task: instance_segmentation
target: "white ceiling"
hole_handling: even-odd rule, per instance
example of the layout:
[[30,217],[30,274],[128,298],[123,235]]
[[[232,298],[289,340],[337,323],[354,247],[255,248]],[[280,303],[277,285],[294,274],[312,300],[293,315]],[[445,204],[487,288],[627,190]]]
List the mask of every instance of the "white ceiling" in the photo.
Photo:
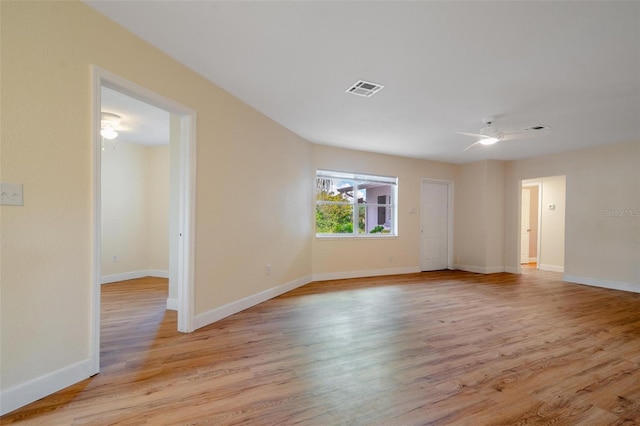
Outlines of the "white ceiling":
[[[483,159],[515,159],[640,138],[640,2],[398,2],[345,2],[86,1],[89,5],[284,126],[312,142],[369,151],[461,163]],[[453,132],[478,132],[484,115],[496,116],[499,130],[518,130],[537,123],[553,127],[551,134],[531,139],[510,141],[462,152],[474,139]],[[382,84],[386,87],[369,99],[344,93],[358,78]]]
[[166,111],[106,87],[101,87],[101,111],[111,113],[120,116],[120,128],[117,129],[118,133],[117,140],[149,146],[169,144],[169,138],[170,114]]

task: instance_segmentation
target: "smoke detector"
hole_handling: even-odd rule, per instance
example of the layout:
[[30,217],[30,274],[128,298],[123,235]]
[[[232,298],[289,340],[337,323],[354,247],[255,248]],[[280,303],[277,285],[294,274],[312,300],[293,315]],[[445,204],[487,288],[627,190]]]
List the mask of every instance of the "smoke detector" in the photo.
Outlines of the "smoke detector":
[[360,80],[354,84],[346,90],[346,93],[350,93],[358,96],[367,97],[371,97],[385,86],[379,84],[366,81]]

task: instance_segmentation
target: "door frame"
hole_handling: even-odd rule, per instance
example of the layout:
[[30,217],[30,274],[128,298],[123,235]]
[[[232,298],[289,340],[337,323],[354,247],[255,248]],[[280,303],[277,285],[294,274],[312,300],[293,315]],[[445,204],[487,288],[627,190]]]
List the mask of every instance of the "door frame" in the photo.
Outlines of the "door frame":
[[[530,207],[526,214],[526,219],[528,223],[528,227],[527,231],[528,235],[527,240],[527,245],[521,244],[524,237],[523,226],[523,222],[525,218],[525,213],[523,208],[525,200],[525,191],[527,191],[528,197],[527,204],[528,202],[530,206],[531,194],[531,188],[523,185],[521,189],[521,218],[520,237],[521,241],[520,248],[520,264],[529,263],[530,255],[529,247],[530,245],[530,241],[532,237],[530,232],[531,230],[531,209]],[[523,258],[523,247],[526,247],[526,262],[522,262]]]
[[92,67],[92,132],[91,139],[93,154],[93,216],[93,233],[91,327],[91,340],[90,355],[93,375],[100,372],[100,327],[101,259],[102,255],[101,240],[101,159],[102,155],[100,131],[101,121],[101,86],[107,87],[167,111],[180,117],[179,201],[178,233],[178,305],[177,309],[178,331],[187,333],[193,331],[194,307],[194,274],[195,228],[196,122],[196,112],[172,100],[127,80],[93,64]]
[[543,186],[541,181],[532,182],[528,179],[521,181],[519,193],[520,195],[519,202],[518,235],[518,273],[522,273],[520,261],[521,257],[521,237],[520,233],[522,228],[521,219],[522,221],[522,190],[525,188],[538,187],[538,203],[537,207],[538,211],[537,224],[537,256],[536,269],[539,269],[542,248],[541,243],[542,217],[542,196]]
[[[447,242],[448,246],[447,255],[447,269],[452,270],[454,269],[453,263],[454,243],[454,182],[449,180],[436,179],[430,178],[421,178],[420,193],[420,205],[419,228],[421,229],[422,225],[421,221],[422,215],[422,206],[424,205],[423,192],[423,186],[426,184],[443,184],[447,186],[447,195],[448,199],[447,206]],[[422,265],[423,253],[422,238],[420,235],[419,242],[420,270],[422,270],[424,265]]]

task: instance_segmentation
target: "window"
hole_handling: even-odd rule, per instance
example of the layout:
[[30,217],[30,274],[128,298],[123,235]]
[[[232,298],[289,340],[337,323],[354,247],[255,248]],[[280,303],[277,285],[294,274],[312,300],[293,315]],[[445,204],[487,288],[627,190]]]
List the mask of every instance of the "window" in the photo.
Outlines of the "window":
[[317,170],[316,177],[316,236],[395,236],[397,228],[396,217],[397,210],[396,205],[397,177],[388,177]]

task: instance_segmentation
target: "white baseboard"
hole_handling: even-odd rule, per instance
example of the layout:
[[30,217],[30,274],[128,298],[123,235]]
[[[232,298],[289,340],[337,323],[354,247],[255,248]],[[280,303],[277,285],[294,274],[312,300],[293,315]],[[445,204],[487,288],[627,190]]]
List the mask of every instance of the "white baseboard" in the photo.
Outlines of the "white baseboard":
[[167,310],[172,310],[177,311],[178,309],[178,299],[176,298],[167,298],[166,307]]
[[497,266],[485,267],[469,265],[454,265],[455,269],[461,270],[469,272],[484,274],[489,274],[505,272],[505,266]]
[[391,268],[375,270],[348,271],[342,272],[313,274],[312,279],[315,281],[321,281],[356,278],[392,275],[415,273],[421,272],[419,267],[399,267],[395,268]]
[[93,364],[91,359],[87,359],[44,375],[8,389],[0,391],[0,415],[3,415],[76,383],[89,377],[93,374],[92,367]]
[[117,274],[105,275],[101,276],[101,284],[105,284],[115,282],[127,280],[147,277],[151,276],[152,277],[169,278],[169,271],[159,270],[151,270],[140,270],[122,273]]
[[169,278],[169,271],[167,270],[159,270],[152,269],[148,270],[148,276],[162,278]]
[[538,259],[537,257],[530,257],[529,259],[529,263],[537,263]]
[[538,264],[538,269],[545,271],[558,272],[563,273],[564,271],[564,266],[551,265],[543,264]]
[[625,291],[637,293],[640,293],[640,283],[630,283],[599,279],[587,277],[582,277],[565,274],[563,276],[563,281],[580,284],[604,288]]
[[522,274],[522,270],[520,266],[514,267],[505,266],[504,271],[505,272],[515,274]]
[[213,309],[201,314],[196,315],[193,321],[193,326],[194,330],[198,329],[263,302],[311,282],[311,276],[306,276],[281,285],[265,290],[261,292],[217,308]]

